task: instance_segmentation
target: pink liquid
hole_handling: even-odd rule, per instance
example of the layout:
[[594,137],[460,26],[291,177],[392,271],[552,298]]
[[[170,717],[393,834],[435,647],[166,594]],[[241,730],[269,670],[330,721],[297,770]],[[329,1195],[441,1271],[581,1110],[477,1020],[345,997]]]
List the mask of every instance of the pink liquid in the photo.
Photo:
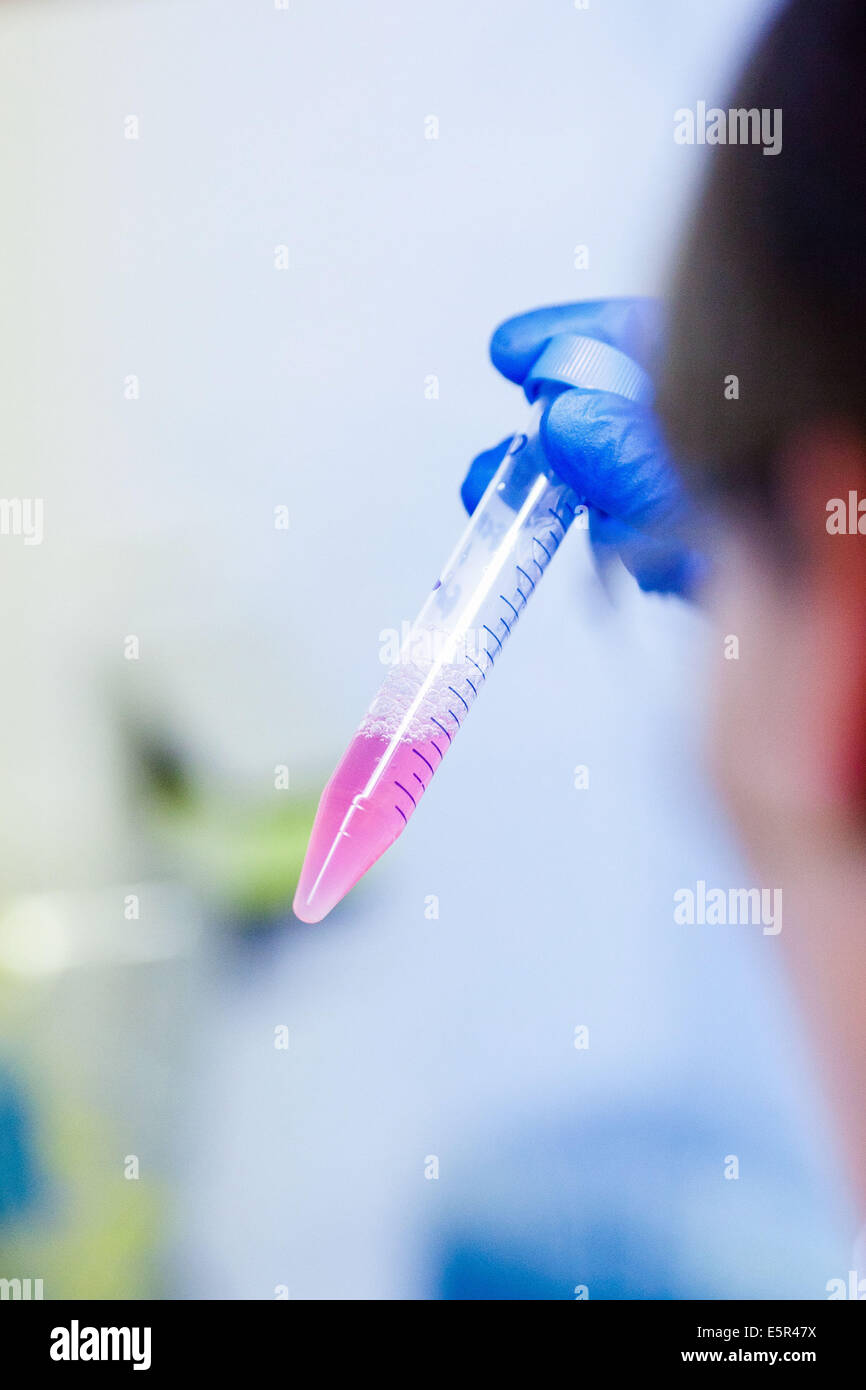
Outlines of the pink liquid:
[[349,891],[401,834],[451,742],[444,726],[436,738],[390,743],[386,738],[357,733],[321,796],[293,906],[295,914],[306,923],[318,923]]

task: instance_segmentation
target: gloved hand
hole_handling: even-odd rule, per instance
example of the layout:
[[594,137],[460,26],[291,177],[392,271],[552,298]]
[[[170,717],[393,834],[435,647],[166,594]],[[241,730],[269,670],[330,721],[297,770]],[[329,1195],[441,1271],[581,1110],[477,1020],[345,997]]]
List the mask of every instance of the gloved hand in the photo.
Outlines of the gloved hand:
[[[615,551],[644,590],[691,596],[706,574],[706,562],[683,537],[690,512],[651,409],[606,392],[567,389],[554,399],[541,421],[541,440],[551,466],[589,508],[591,538],[601,564]],[[550,337],[565,330],[596,338],[622,351],[651,372],[661,338],[661,308],[655,301],[647,299],[621,299],[578,303],[536,310],[505,321],[494,333],[490,348],[493,365],[510,380],[520,385]],[[460,493],[471,514],[508,447],[510,437],[474,459]]]

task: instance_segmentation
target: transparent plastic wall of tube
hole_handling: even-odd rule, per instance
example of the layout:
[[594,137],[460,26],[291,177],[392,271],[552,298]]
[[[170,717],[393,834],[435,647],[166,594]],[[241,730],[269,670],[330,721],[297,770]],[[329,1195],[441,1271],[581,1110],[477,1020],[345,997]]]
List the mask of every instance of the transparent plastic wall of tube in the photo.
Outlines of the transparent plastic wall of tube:
[[[435,586],[403,642],[399,658],[362,720],[358,733],[377,740],[430,743],[436,767],[453,740],[504,651],[509,638],[575,517],[586,514],[574,492],[551,473],[538,436],[538,426],[546,401],[543,397],[533,405],[525,430],[514,437],[506,455]],[[413,792],[419,788],[413,777]]]
[[574,493],[550,472],[537,431],[546,402],[543,396],[532,406],[525,430],[517,434],[404,642],[397,662],[390,670],[323,793],[295,901],[295,913],[307,922],[320,920],[402,833],[474,704],[501,659],[509,639],[565,535],[583,509]]

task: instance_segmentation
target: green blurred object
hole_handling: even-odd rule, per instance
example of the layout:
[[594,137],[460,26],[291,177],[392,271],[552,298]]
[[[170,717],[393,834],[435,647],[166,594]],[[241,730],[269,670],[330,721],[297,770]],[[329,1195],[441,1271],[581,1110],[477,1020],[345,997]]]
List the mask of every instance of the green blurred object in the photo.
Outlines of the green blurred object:
[[0,1277],[41,1280],[43,1299],[132,1299],[161,1297],[160,1250],[166,1203],[154,1179],[126,1180],[116,1156],[118,1146],[103,1121],[79,1105],[73,1108],[57,1100],[40,1105],[39,1136],[40,1164],[45,1174],[45,1189],[39,1201],[0,1230]]
[[274,790],[269,801],[248,802],[226,794],[209,794],[195,786],[182,760],[166,743],[140,743],[138,762],[144,777],[144,799],[156,836],[199,889],[203,897],[242,919],[259,919],[286,911],[293,899],[318,800],[313,792],[298,794]]

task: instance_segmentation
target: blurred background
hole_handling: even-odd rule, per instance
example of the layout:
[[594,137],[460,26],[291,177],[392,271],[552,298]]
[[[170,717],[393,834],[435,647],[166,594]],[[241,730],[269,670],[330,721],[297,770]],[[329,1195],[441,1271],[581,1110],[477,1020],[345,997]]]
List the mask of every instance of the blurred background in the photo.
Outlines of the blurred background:
[[436,6],[311,0],[9,0],[0,10],[3,218],[0,420],[4,498],[43,499],[43,543],[0,536],[3,664],[0,817],[0,1278],[42,1279],[45,1298],[616,1298],[817,1297],[848,1269],[850,1220],[825,1113],[788,998],[777,939],[750,927],[676,927],[671,896],[683,884],[749,882],[700,764],[706,657],[701,617],[678,602],[643,596],[623,574],[606,594],[576,533],[411,832],[321,927],[302,926],[289,908],[317,796],[382,676],[379,634],[413,617],[463,522],[457,490],[470,458],[520,422],[521,396],[488,366],[487,339],[499,320],[545,302],[662,291],[705,152],[673,143],[673,111],[701,100],[724,104],[731,75],[769,10],[763,1],[441,0]]

